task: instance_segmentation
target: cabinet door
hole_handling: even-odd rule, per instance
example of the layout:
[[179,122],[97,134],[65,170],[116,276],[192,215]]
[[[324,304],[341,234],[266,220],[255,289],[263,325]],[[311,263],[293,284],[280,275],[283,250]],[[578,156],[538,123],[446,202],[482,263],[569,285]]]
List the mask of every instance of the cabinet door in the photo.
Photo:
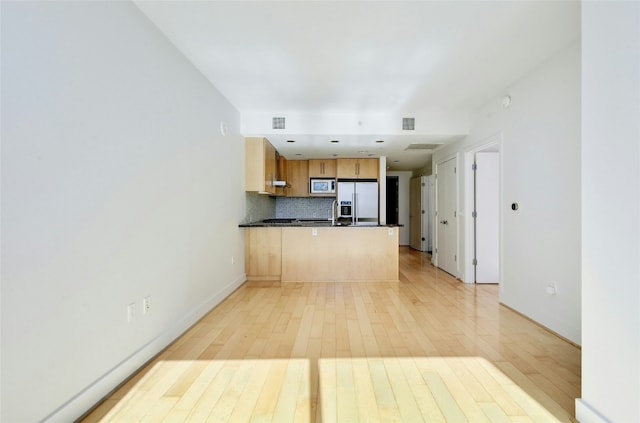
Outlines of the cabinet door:
[[336,178],[336,159],[314,159],[309,161],[309,178]]
[[274,195],[276,191],[273,182],[275,181],[277,168],[276,157],[276,150],[265,138],[264,143],[265,171],[264,178],[265,180],[264,191]]
[[321,177],[322,177],[322,165],[323,161],[321,160],[309,160],[308,163],[308,173],[310,178]]
[[245,228],[245,269],[248,280],[280,280],[281,274],[281,228]]
[[286,197],[309,197],[309,161],[305,160],[289,160],[287,163],[287,184]]
[[378,179],[379,171],[379,163],[378,159],[359,159],[358,162],[357,167],[358,179]]
[[337,159],[337,177],[343,179],[356,179],[358,176],[356,171],[357,167],[358,159]]
[[256,192],[264,191],[264,181],[265,167],[263,138],[245,138],[245,191]]
[[275,189],[273,182],[276,177],[276,150],[267,139],[258,137],[250,137],[245,139],[245,191],[275,194]]
[[335,178],[336,176],[336,160],[334,159],[330,159],[326,160],[323,160],[323,170],[324,172],[323,177],[331,178]]
[[337,177],[340,179],[378,179],[379,171],[379,163],[378,159],[337,159]]

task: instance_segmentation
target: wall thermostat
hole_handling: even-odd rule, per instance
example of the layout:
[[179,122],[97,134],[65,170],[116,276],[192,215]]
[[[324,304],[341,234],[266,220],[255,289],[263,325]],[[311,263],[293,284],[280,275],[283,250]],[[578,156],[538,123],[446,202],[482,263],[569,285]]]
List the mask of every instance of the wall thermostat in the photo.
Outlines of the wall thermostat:
[[511,209],[515,211],[518,210],[519,206],[517,202],[516,204],[515,202],[511,204]]

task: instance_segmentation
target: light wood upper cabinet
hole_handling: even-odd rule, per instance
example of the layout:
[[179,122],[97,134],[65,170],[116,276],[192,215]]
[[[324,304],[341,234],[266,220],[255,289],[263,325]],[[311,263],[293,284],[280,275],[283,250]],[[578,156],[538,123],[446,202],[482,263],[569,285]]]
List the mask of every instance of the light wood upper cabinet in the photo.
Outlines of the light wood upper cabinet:
[[305,160],[289,160],[287,163],[287,182],[286,197],[309,197],[309,161]]
[[379,171],[379,159],[337,159],[337,178],[342,179],[378,179]]
[[379,159],[358,159],[358,179],[378,179],[379,175]]
[[336,178],[336,165],[337,167],[336,159],[315,159],[313,160],[309,160],[309,178]]
[[256,137],[245,138],[245,191],[253,191],[261,193],[275,194],[276,190],[273,183],[276,178],[277,169],[276,156],[276,150],[266,138]]

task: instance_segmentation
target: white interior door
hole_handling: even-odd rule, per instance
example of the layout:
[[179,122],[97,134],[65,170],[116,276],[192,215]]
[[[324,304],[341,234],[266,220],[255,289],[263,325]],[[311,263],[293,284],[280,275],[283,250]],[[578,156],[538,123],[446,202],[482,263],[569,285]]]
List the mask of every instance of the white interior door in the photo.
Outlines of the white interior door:
[[410,246],[415,249],[422,251],[422,227],[421,210],[422,206],[421,189],[421,178],[414,178],[410,180],[410,223],[409,221],[410,229]]
[[476,168],[475,173],[475,255],[476,262],[475,279],[476,283],[499,283],[499,152],[476,152],[475,157]]
[[436,226],[437,235],[436,256],[437,267],[457,277],[457,177],[456,158],[438,164],[437,171],[436,187],[437,193],[436,217],[437,227]]
[[424,216],[423,225],[426,226],[427,230],[426,251],[433,252],[435,227],[435,207],[436,203],[435,196],[435,179],[433,174],[427,177],[423,177],[425,184],[423,194],[426,192],[426,197],[427,201],[426,212]]

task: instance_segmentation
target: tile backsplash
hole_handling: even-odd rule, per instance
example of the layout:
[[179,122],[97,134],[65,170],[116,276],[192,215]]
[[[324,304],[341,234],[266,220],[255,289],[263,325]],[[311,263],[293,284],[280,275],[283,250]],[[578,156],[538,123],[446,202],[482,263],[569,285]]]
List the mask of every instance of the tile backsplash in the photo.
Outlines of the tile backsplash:
[[251,192],[246,192],[246,210],[245,223],[261,221],[265,219],[273,218],[276,214],[276,203],[275,198],[264,195]]
[[331,215],[331,209],[332,201],[336,198],[328,197],[291,198],[281,197],[276,197],[275,218],[291,218],[314,219],[330,219]]
[[330,213],[333,197],[320,197],[298,198],[274,197],[250,192],[246,192],[246,210],[245,223],[261,221],[265,219],[276,218],[326,219],[330,219],[331,215]]

